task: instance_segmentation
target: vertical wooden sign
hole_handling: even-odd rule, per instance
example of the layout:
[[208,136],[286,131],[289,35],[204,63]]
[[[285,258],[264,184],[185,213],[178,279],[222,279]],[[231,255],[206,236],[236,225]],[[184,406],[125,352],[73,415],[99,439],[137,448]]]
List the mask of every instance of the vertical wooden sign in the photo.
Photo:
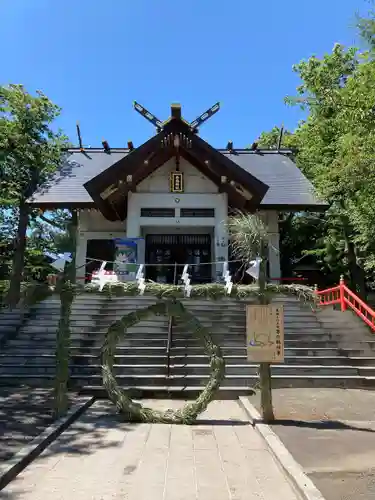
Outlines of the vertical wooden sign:
[[269,305],[247,305],[246,310],[247,342],[247,359],[251,361],[260,362],[276,363],[284,361],[284,310],[283,306],[271,304]]

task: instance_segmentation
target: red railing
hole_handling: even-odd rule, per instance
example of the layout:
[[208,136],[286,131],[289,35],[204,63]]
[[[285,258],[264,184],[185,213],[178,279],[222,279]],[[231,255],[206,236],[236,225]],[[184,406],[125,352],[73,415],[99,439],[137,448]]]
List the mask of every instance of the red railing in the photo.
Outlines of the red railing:
[[343,277],[341,277],[340,282],[338,286],[319,291],[315,290],[320,299],[318,303],[322,306],[336,304],[340,304],[341,311],[347,310],[348,306],[375,332],[375,311],[372,309],[353,292],[346,286]]

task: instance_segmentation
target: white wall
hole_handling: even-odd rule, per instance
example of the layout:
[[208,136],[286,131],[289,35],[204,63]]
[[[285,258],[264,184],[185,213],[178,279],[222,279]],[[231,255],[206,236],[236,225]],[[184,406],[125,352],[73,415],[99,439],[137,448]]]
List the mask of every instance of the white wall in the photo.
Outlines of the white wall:
[[[227,216],[227,195],[224,193],[184,193],[180,194],[168,193],[158,193],[154,192],[140,193],[131,193],[128,198],[128,210],[127,237],[134,238],[147,235],[147,228],[152,227],[162,228],[166,231],[177,228],[182,232],[193,233],[199,227],[206,228],[208,234],[213,231],[214,237],[212,242],[214,250],[214,260],[227,260],[228,256],[227,235],[226,237],[225,223]],[[211,218],[180,218],[180,212],[181,208],[213,208],[215,211],[215,217]],[[175,208],[175,218],[140,217],[141,208],[162,208]],[[145,256],[144,242],[138,243],[138,255],[139,263],[143,263]],[[216,266],[221,269],[221,265]]]
[[[180,170],[184,175],[184,189],[185,193],[218,193],[218,187],[210,180],[203,175],[194,167],[185,160],[186,159],[181,158],[180,165]],[[159,168],[146,179],[141,182],[137,187],[136,191],[139,193],[169,193],[169,176],[170,172],[175,171],[175,159],[171,159]]]

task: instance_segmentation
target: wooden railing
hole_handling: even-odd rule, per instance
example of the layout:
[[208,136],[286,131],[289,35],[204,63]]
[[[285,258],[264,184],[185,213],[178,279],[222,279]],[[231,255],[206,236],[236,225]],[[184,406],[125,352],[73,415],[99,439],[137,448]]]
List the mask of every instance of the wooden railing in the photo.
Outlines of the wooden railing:
[[322,290],[316,292],[319,298],[319,305],[323,306],[327,305],[340,304],[341,311],[345,311],[348,307],[360,318],[375,332],[375,311],[370,307],[345,285],[343,277],[341,277],[340,282],[338,286]]

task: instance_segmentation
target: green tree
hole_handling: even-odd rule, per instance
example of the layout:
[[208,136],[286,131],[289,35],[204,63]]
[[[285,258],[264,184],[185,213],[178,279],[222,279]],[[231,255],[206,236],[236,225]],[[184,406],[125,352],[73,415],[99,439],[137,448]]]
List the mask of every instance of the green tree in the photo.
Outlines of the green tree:
[[372,0],[368,3],[371,5],[366,17],[358,15],[356,16],[357,26],[358,31],[362,39],[366,44],[371,51],[375,50],[375,14],[374,1]]
[[[295,134],[298,151],[296,158],[297,164],[313,182],[319,194],[332,205],[328,215],[328,227],[332,228],[334,220],[336,227],[336,245],[341,246],[340,240],[344,243],[345,253],[345,261],[347,265],[351,284],[361,296],[365,296],[365,277],[363,261],[359,244],[359,225],[354,216],[353,205],[354,200],[364,199],[367,189],[366,184],[367,167],[363,161],[355,162],[356,153],[348,156],[349,144],[353,145],[353,130],[357,129],[363,135],[363,126],[367,127],[373,120],[364,103],[359,103],[358,84],[353,85],[368,63],[359,56],[357,49],[353,48],[346,50],[340,45],[336,44],[331,54],[327,54],[322,58],[313,57],[296,65],[294,69],[300,76],[302,83],[298,88],[298,97],[286,99],[291,104],[298,104],[309,111],[309,117],[296,129]],[[353,163],[357,163],[357,168],[353,170]],[[359,217],[359,208],[355,214]]]
[[280,145],[281,148],[290,148],[292,149],[296,147],[296,141],[293,133],[287,130],[277,126],[274,126],[271,130],[266,132],[262,132],[258,140],[258,147],[266,149],[276,149]]
[[52,128],[53,123],[60,113],[60,108],[51,102],[42,92],[38,91],[35,96],[28,93],[21,84],[0,87],[0,186],[0,208],[4,210],[13,210],[17,218],[17,228],[15,236],[13,259],[11,273],[11,283],[8,297],[9,303],[12,307],[18,302],[20,295],[20,288],[23,277],[25,252],[26,248],[26,234],[30,215],[37,215],[27,206],[27,201],[40,185],[44,183],[60,164],[62,156],[62,149],[66,144],[66,137],[59,131],[55,132]]
[[[285,98],[287,103],[300,106],[309,114],[293,133],[285,136],[295,151],[295,160],[298,166],[313,183],[319,195],[330,203],[331,207],[316,225],[307,214],[287,215],[282,220],[282,249],[285,257],[283,267],[301,252],[313,254],[321,268],[336,279],[341,271],[347,269],[351,285],[362,297],[366,295],[365,280],[375,271],[375,206],[373,202],[375,189],[375,170],[373,160],[375,153],[375,90],[373,84],[375,77],[372,36],[374,29],[373,12],[368,19],[361,19],[359,23],[360,32],[372,50],[361,53],[355,48],[346,49],[337,43],[331,53],[318,58],[314,56],[296,65],[293,70],[301,77],[301,84],[297,89],[297,96]],[[262,134],[260,144],[274,148],[280,130],[276,127],[270,131]],[[312,234],[316,235],[314,249],[311,245]],[[304,239],[306,246],[303,250]]]

